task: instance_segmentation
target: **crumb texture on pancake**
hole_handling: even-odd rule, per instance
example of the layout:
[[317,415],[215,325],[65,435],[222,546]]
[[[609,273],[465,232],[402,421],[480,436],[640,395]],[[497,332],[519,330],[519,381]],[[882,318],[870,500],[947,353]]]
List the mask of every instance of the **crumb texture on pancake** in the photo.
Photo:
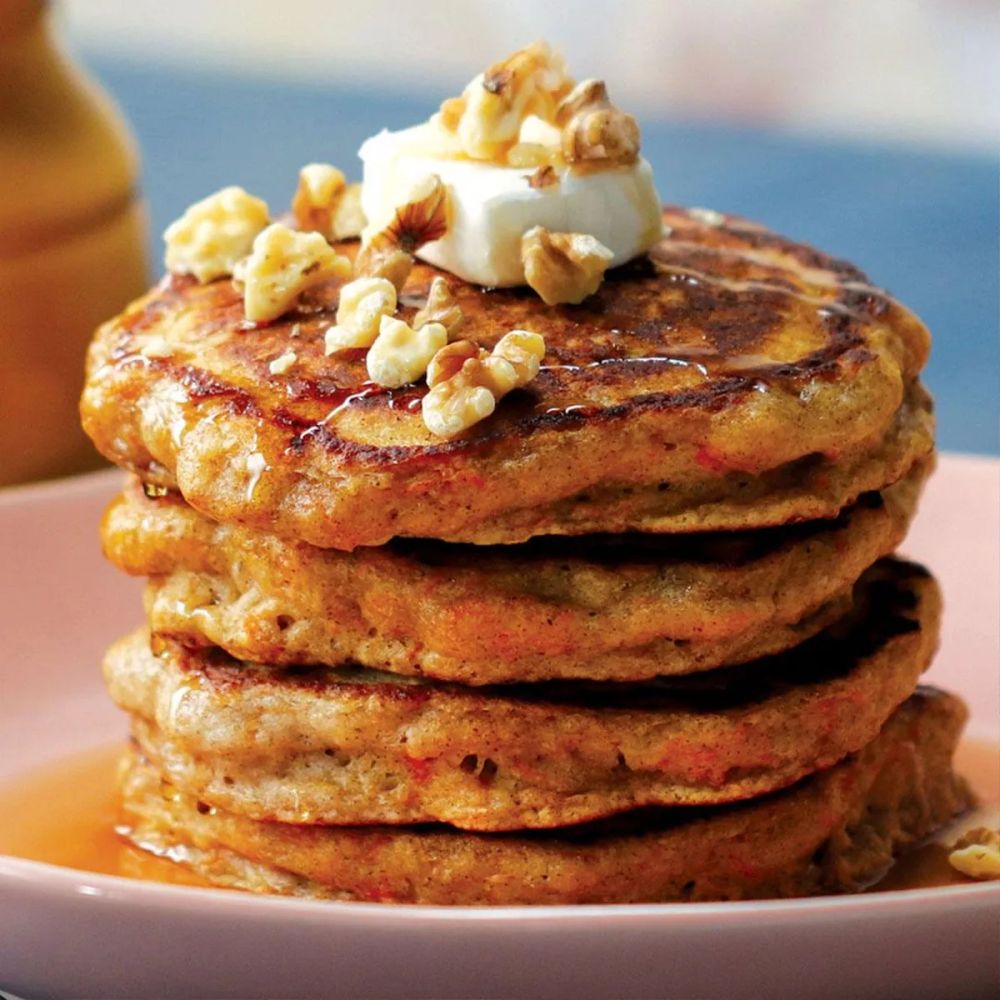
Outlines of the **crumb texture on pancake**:
[[358,668],[268,669],[232,660],[219,651],[191,650],[160,639],[156,656],[142,631],[112,647],[104,666],[113,699],[133,716],[133,733],[146,755],[158,763],[178,786],[221,808],[254,817],[296,823],[413,823],[439,821],[478,831],[557,827],[650,805],[692,805],[749,799],[789,784],[860,749],[875,736],[893,710],[908,697],[937,646],[940,594],[926,570],[888,559],[874,566],[861,581],[853,614],[800,647],[759,663],[642,685],[560,684],[478,688],[438,685]]
[[[451,442],[432,438],[419,416],[424,387],[386,390],[367,382],[358,351],[325,357],[322,332],[334,321],[339,283],[317,288],[313,300],[272,324],[247,331],[238,294],[229,283],[168,279],[99,330],[91,347],[81,410],[85,428],[104,455],[155,485],[176,487],[194,507],[213,517],[335,548],[377,545],[399,535],[485,543],[517,542],[536,535],[632,530],[659,532],[738,529],[834,515],[861,494],[895,481],[932,448],[933,420],[917,377],[926,360],[929,339],[923,324],[851,266],[736,218],[714,227],[676,207],[663,213],[671,232],[643,258],[609,273],[598,292],[579,306],[547,306],[525,290],[486,290],[456,282],[455,296],[465,318],[462,335],[488,350],[511,328],[543,334],[549,353],[533,383],[505,398],[493,416]],[[424,303],[436,270],[419,263],[404,292],[400,318],[407,322]],[[292,373],[272,375],[268,363],[293,348],[298,359]],[[150,338],[161,338],[169,350],[153,358],[142,353]]]
[[109,507],[101,527],[104,550],[113,563],[131,574],[150,576],[145,607],[152,632],[188,645],[218,645],[237,658],[274,665],[359,663],[374,668],[474,685],[555,679],[636,680],[708,670],[777,653],[808,638],[845,611],[853,584],[867,567],[896,548],[907,528],[928,468],[922,462],[903,481],[862,501],[837,519],[748,534],[689,536],[590,536],[580,539],[538,539],[522,546],[468,547],[430,541],[408,542],[344,553],[205,519],[175,495],[149,499],[135,480]]
[[317,898],[443,905],[508,905],[699,901],[801,896],[860,890],[884,874],[896,854],[929,835],[971,804],[967,788],[952,772],[951,759],[966,712],[954,696],[924,688],[899,707],[876,738],[858,754],[784,792],[741,805],[689,811],[651,811],[608,823],[551,833],[475,834],[437,826],[396,829],[373,827],[306,827],[253,821],[215,808],[181,791],[138,753],[132,753],[123,772],[123,834],[142,849],[185,863],[215,884],[252,891]]

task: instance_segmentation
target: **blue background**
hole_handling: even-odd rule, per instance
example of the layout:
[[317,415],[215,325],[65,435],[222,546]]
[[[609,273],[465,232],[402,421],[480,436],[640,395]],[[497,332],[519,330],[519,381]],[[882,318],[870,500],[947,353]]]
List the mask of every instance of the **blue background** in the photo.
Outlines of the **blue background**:
[[[644,153],[653,164],[664,200],[740,213],[853,262],[919,314],[935,336],[927,378],[938,404],[940,446],[952,450],[1000,454],[1000,170],[995,156],[945,153],[906,146],[834,142],[731,126],[642,121]],[[84,54],[84,59],[120,102],[139,139],[144,159],[144,183],[152,220],[152,255],[157,267],[162,252],[158,233],[193,201],[226,184],[239,184],[276,206],[288,204],[300,165],[315,160],[334,162],[354,178],[361,176],[355,153],[362,140],[380,127],[399,128],[426,118],[439,102],[432,95],[404,96],[342,86],[280,82],[205,72],[126,64]]]

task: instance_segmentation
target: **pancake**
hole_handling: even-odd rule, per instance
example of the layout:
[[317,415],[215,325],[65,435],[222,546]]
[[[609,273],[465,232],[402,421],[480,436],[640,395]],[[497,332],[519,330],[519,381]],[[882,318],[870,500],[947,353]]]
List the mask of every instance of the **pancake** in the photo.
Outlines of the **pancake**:
[[217,650],[188,650],[171,641],[159,641],[157,656],[141,631],[110,649],[104,671],[113,700],[134,716],[133,732],[146,755],[156,761],[179,787],[218,807],[257,819],[302,823],[413,823],[439,821],[474,830],[548,828],[587,821],[642,806],[714,804],[759,796],[835,763],[872,740],[894,709],[910,695],[936,646],[941,598],[933,581],[919,566],[889,560],[877,564],[862,580],[852,616],[794,650],[761,662],[679,679],[629,685],[571,683],[480,688],[440,685],[362,669],[306,668],[280,672],[232,660]]
[[[448,277],[465,317],[462,335],[489,349],[511,328],[534,330],[545,337],[547,354],[537,379],[504,399],[494,415],[451,441],[431,436],[419,414],[423,385],[388,391],[366,381],[363,351],[324,357],[322,334],[334,320],[338,283],[318,288],[312,300],[268,326],[249,327],[233,282],[168,278],[98,331],[91,348],[81,410],[85,428],[103,454],[155,486],[178,489],[192,506],[211,517],[333,548],[379,545],[399,535],[484,544],[520,542],[537,535],[635,531],[663,533],[746,529],[835,516],[862,494],[895,482],[932,449],[931,402],[916,379],[927,358],[928,334],[920,321],[851,266],[736,217],[714,226],[700,214],[672,207],[663,214],[670,233],[645,256],[608,274],[598,292],[577,306],[547,306],[529,289],[482,289]],[[400,317],[408,320],[423,303],[436,269],[418,263],[403,293]],[[272,376],[268,363],[292,348],[298,359],[289,373]],[[153,338],[173,353],[141,354]]]
[[109,507],[102,526],[103,548],[112,562],[131,574],[151,576],[145,605],[152,632],[188,645],[218,645],[238,659],[278,665],[358,663],[372,668],[475,685],[558,679],[633,681],[705,670],[770,655],[801,642],[845,612],[853,584],[868,566],[897,547],[909,524],[926,471],[922,462],[906,479],[881,494],[868,494],[837,519],[748,533],[686,536],[597,536],[539,539],[517,546],[473,547],[425,540],[398,540],[382,548],[359,548],[347,554],[204,518],[174,494],[150,499],[134,481]]
[[897,854],[936,831],[971,803],[967,789],[951,772],[951,758],[966,711],[958,699],[932,689],[921,689],[894,713],[880,734],[857,755],[781,793],[746,804],[700,810],[658,810],[557,833],[471,834],[440,826],[409,828],[307,827],[257,822],[211,807],[176,788],[154,766],[133,754],[124,768],[122,834],[143,849],[186,864],[217,885],[260,892],[317,898],[427,904],[504,905],[698,901],[797,896],[860,890],[882,875]]

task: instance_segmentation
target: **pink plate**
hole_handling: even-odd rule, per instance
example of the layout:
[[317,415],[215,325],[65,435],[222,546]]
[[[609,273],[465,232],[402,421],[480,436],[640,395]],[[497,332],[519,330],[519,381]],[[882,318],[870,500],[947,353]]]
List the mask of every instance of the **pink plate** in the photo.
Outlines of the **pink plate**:
[[[320,903],[139,882],[0,856],[0,987],[28,997],[517,996],[521,997],[672,996],[958,997],[984,995],[1000,983],[996,935],[1000,914],[1000,884],[984,884],[809,900],[711,904],[478,909]],[[124,732],[124,723],[103,693],[97,664],[103,647],[139,620],[139,585],[103,565],[95,532],[102,508],[119,483],[119,474],[110,472],[0,493],[2,632],[9,650],[0,663],[0,783],[15,778],[48,761],[109,742]],[[931,566],[943,582],[948,606],[941,652],[928,679],[963,694],[972,707],[971,736],[996,741],[1000,727],[1000,532],[1000,460],[946,455],[928,491],[905,552]],[[18,815],[3,815],[0,823],[18,823]]]

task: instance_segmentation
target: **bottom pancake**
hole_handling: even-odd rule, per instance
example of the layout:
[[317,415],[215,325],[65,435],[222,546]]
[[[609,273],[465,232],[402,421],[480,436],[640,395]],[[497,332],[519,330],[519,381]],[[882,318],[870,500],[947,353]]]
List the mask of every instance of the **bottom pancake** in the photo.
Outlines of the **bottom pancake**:
[[958,698],[923,687],[895,712],[877,737],[858,754],[788,790],[749,803],[715,808],[646,810],[594,824],[546,833],[475,834],[435,825],[403,828],[312,827],[254,821],[213,808],[178,790],[150,763],[133,751],[124,764],[121,834],[138,847],[187,865],[216,885],[265,893],[328,899],[452,905],[505,905],[699,901],[798,896],[859,890],[882,875],[897,854],[929,835],[971,804],[967,788],[952,772],[951,759],[966,713]]

